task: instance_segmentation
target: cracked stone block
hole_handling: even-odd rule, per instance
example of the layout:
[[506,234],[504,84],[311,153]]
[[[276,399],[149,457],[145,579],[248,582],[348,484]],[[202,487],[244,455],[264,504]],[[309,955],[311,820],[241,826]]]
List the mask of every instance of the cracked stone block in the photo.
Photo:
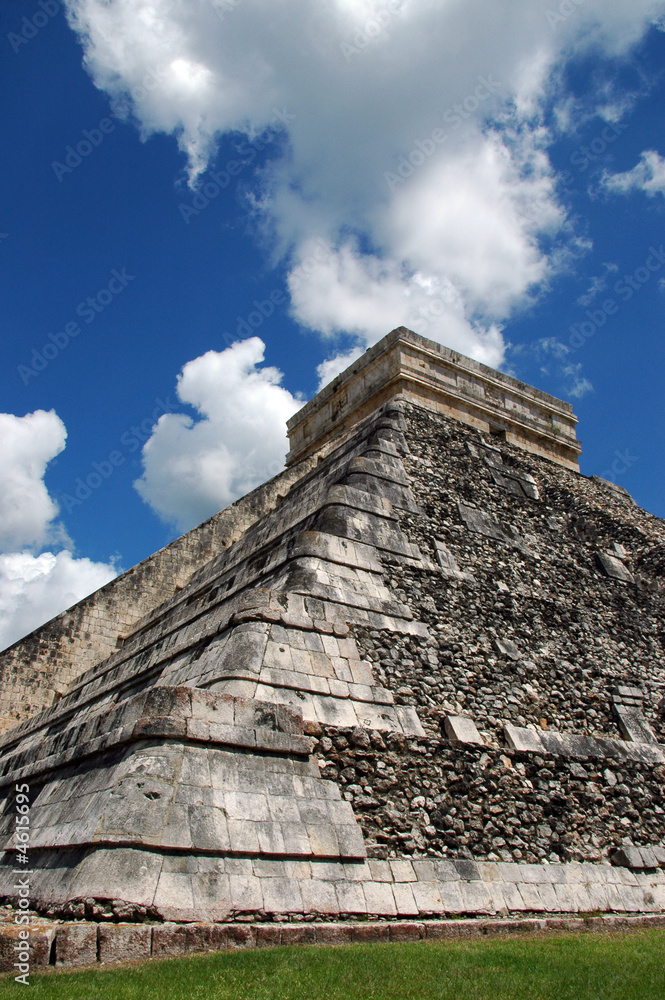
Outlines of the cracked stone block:
[[448,739],[455,743],[484,745],[484,741],[480,735],[474,723],[470,718],[463,716],[446,716],[444,723],[444,732]]
[[488,888],[480,882],[471,881],[469,882],[462,882],[460,886],[464,903],[464,910],[469,913],[490,913],[494,912],[493,902]]
[[468,529],[488,537],[503,541],[512,541],[503,529],[496,518],[491,515],[459,501],[457,504],[460,516]]
[[648,868],[658,867],[656,854],[652,851],[632,845],[624,845],[611,855],[610,860],[613,865],[637,870]]
[[474,582],[474,576],[470,573],[461,571],[452,552],[448,548],[442,540],[436,539],[434,541],[437,559],[444,577],[454,579],[470,582]]
[[491,468],[503,469],[504,466],[501,454],[498,450],[488,445],[485,445],[485,451],[484,460],[487,465]]
[[539,494],[535,479],[529,474],[516,467],[505,464],[503,457],[499,452],[492,450],[487,450],[484,459],[490,470],[491,475],[495,484],[505,489],[514,496],[521,497],[525,496],[531,499],[539,500]]
[[626,703],[635,702],[641,705],[644,698],[644,691],[639,687],[623,685],[618,685],[611,691],[614,701]]
[[651,728],[643,715],[642,708],[644,695],[641,688],[623,685],[619,685],[611,690],[612,702],[612,711],[618,722],[623,738],[630,742],[656,744],[657,740]]
[[602,568],[609,577],[623,582],[634,583],[634,578],[632,574],[620,559],[608,552],[598,552],[597,558]]
[[535,482],[531,477],[525,478],[527,474],[522,475],[503,468],[500,473],[496,468],[491,468],[490,472],[495,483],[505,489],[513,495],[522,498],[526,496],[531,499],[539,500],[539,493]]
[[30,964],[31,968],[42,967],[48,967],[52,942],[56,931],[56,925],[29,924],[21,925],[10,923],[3,925],[0,931],[0,972],[12,972],[17,975],[19,970],[14,967],[14,963],[18,961],[16,947],[22,939],[19,935],[27,930],[29,934]]
[[482,876],[477,862],[469,859],[457,859],[452,863],[460,878],[466,880],[470,880],[475,881],[482,880]]
[[419,906],[414,897],[413,890],[409,883],[399,883],[392,886],[397,910],[399,916],[417,916],[419,912]]
[[522,654],[514,642],[509,639],[495,639],[494,644],[496,651],[502,656],[506,656],[511,659],[516,661],[522,659]]
[[504,727],[504,735],[508,746],[515,750],[520,751],[544,753],[544,746],[540,739],[538,734],[534,729],[522,727],[517,727],[507,723]]
[[530,476],[519,479],[522,490],[529,499],[539,500],[540,498],[539,492],[536,484]]
[[656,854],[650,846],[645,846],[640,848],[644,868],[649,869],[659,868],[659,863]]
[[440,566],[445,575],[449,575],[456,576],[459,572],[459,568],[455,559],[452,553],[442,541],[435,539],[435,545],[437,558]]
[[458,510],[461,518],[470,531],[477,532],[487,537],[507,543],[529,557],[534,558],[534,555],[516,529],[510,524],[500,523],[494,516],[462,502],[458,501]]
[[634,742],[643,743],[657,743],[654,733],[644,718],[640,709],[634,708],[630,708],[618,705],[613,705],[613,710],[619,724],[624,739]]
[[151,943],[152,929],[148,924],[114,923],[112,924],[100,924],[98,931],[99,962],[106,963],[150,958],[151,953]]
[[97,924],[63,924],[57,928],[55,947],[55,966],[74,966],[95,964],[97,960]]
[[491,468],[490,470],[494,483],[506,490],[514,496],[521,497],[524,495],[520,482],[511,476],[504,475],[503,472],[499,472],[496,468]]

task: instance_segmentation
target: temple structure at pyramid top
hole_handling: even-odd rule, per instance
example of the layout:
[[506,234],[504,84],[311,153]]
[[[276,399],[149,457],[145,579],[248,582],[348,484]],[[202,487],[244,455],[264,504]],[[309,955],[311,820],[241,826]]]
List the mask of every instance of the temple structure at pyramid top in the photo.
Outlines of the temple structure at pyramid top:
[[378,342],[324,388],[287,422],[290,446],[286,464],[291,465],[336,440],[381,405],[397,394],[429,410],[446,415],[525,450],[550,459],[579,472],[578,457],[582,450],[575,434],[577,421],[570,404],[421,336],[404,327],[399,327]]

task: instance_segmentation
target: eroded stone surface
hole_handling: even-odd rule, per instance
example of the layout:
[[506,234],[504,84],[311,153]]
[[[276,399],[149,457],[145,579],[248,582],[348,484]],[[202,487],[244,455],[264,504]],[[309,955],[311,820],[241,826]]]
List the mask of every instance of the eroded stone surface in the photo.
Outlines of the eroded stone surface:
[[467,717],[461,716],[446,716],[444,720],[444,731],[446,736],[454,743],[482,745],[484,742],[472,720]]

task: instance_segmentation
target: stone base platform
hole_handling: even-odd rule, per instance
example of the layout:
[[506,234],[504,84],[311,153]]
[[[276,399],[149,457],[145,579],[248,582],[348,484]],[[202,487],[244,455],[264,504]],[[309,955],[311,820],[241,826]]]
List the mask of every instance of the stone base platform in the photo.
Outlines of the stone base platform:
[[[528,917],[470,918],[466,919],[271,923],[241,924],[196,923],[190,924],[165,923],[151,924],[76,922],[54,922],[37,920],[30,925],[31,972],[44,971],[49,968],[88,967],[217,951],[229,951],[258,947],[314,944],[323,945],[428,941],[508,934],[572,932],[615,932],[665,925],[665,914],[609,914],[578,917],[559,914],[546,917]],[[13,971],[17,930],[11,922],[0,926],[0,973]]]
[[[171,889],[181,900],[156,923],[154,907],[145,906],[143,921],[127,922],[131,908],[118,909],[112,901],[92,897],[69,901],[67,908],[49,907],[44,918],[34,915],[30,936],[32,965],[79,965],[186,954],[194,951],[295,943],[346,943],[366,940],[393,941],[524,930],[619,928],[652,921],[665,925],[665,869],[636,871],[614,865],[582,863],[537,864],[403,859],[388,861],[371,859],[358,863],[295,862],[226,858],[224,874],[218,873],[217,892],[228,891],[230,902],[225,915],[204,922],[183,914],[190,908],[182,904],[192,872],[180,871]],[[14,922],[15,910],[8,906],[0,914],[0,969],[11,969],[19,927]]]
[[[35,854],[30,880],[30,899],[36,911],[50,918],[95,920],[102,922],[156,920],[180,922],[240,922],[332,920],[412,919],[540,913],[665,913],[665,869],[634,870],[616,865],[572,862],[535,864],[432,859],[337,861],[198,856],[133,849],[98,847],[76,868],[77,855],[62,854],[55,864]],[[123,898],[111,898],[103,889],[113,881]],[[60,891],[63,871],[73,880],[65,895]],[[8,888],[3,901],[18,906],[18,897]],[[50,895],[48,888],[54,884],[59,891]]]

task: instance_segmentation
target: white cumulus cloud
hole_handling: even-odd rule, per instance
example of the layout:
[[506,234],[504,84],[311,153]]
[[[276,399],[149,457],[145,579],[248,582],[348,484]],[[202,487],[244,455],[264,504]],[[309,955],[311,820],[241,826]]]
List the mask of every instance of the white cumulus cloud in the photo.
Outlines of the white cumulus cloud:
[[613,174],[605,172],[602,178],[603,185],[609,190],[620,193],[627,193],[631,191],[641,191],[652,197],[658,194],[665,195],[665,158],[654,150],[643,151],[638,162],[631,170]]
[[45,543],[52,527],[51,523],[58,513],[58,506],[49,495],[43,480],[47,464],[64,449],[66,440],[66,427],[54,411],[39,410],[21,417],[6,413],[0,414],[0,438],[2,445],[0,452],[0,551],[26,546],[40,546]]
[[[255,180],[252,207],[276,254],[287,263],[294,318],[328,338],[350,335],[363,348],[401,323],[492,365],[503,359],[502,324],[541,292],[566,260],[566,245],[575,238],[557,194],[557,179],[546,152],[552,137],[544,125],[543,107],[553,105],[558,128],[574,129],[580,114],[605,114],[619,99],[614,84],[597,86],[597,109],[572,110],[561,85],[567,62],[592,52],[613,67],[632,51],[663,12],[663,0],[586,0],[553,17],[551,0],[518,0],[493,4],[469,0],[238,0],[66,0],[71,24],[81,39],[89,72],[122,113],[136,120],[144,136],[158,131],[173,134],[187,158],[191,183],[206,169],[220,135],[236,131],[254,137],[281,120],[285,141],[271,144],[271,157]],[[314,244],[330,250],[311,261]]]
[[285,422],[303,403],[280,385],[282,373],[272,366],[258,367],[264,358],[265,345],[257,336],[234,344],[220,352],[210,351],[186,364],[178,377],[177,394],[182,403],[192,405],[200,416],[196,420],[183,412],[162,415],[142,451],[144,473],[134,484],[142,497],[165,521],[174,523],[181,530],[186,530],[278,473],[283,467],[287,447]]
[[117,574],[113,566],[94,562],[87,558],[75,558],[69,550],[62,550],[57,553],[47,551],[36,556],[26,551],[0,555],[0,649],[5,648],[111,580]]
[[317,392],[323,388],[361,356],[363,352],[361,348],[355,347],[346,352],[340,353],[330,358],[325,360],[318,365],[316,370],[318,379],[318,383]]
[[[409,274],[401,262],[361,253],[353,241],[329,252],[308,269],[308,281],[289,282],[293,313],[301,324],[318,330],[328,339],[344,333],[356,335],[362,349],[375,343],[395,327],[404,325],[425,336],[436,336],[436,331],[445,325],[447,345],[490,365],[498,366],[503,358],[503,342],[498,328],[493,324],[486,329],[467,320],[461,295],[449,279],[440,279],[416,271]],[[330,366],[323,369],[325,375],[338,373]],[[298,277],[303,267],[299,260],[294,272]]]
[[[64,449],[67,435],[65,426],[54,411],[38,410],[22,417],[0,413],[0,599],[0,649],[9,645],[112,579],[117,574],[113,564],[96,563],[86,558],[75,558],[67,546],[71,544],[61,523],[57,521],[59,509],[44,483],[44,476],[49,462]],[[47,545],[60,549],[36,553]]]

